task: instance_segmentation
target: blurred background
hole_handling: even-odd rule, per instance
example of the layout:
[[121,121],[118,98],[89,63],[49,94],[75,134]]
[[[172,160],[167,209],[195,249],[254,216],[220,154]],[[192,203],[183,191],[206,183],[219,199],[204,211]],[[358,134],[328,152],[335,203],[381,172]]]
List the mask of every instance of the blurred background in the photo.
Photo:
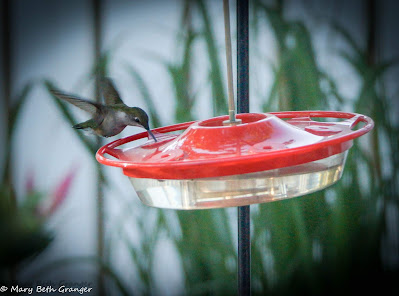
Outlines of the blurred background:
[[[142,206],[128,180],[119,169],[100,166],[95,159],[95,152],[102,145],[117,138],[101,139],[73,130],[71,126],[88,118],[84,112],[60,102],[48,92],[53,87],[94,100],[100,99],[95,74],[111,76],[126,105],[141,107],[150,113],[152,128],[185,121],[203,119],[227,113],[227,92],[222,1],[188,0],[150,1],[94,0],[89,1],[1,0],[1,44],[0,167],[2,180],[0,194],[0,283],[19,283],[27,286],[68,284],[93,287],[95,295],[236,295],[237,236],[236,209],[189,211],[161,210]],[[399,4],[394,0],[338,1],[250,0],[250,112],[264,112],[282,110],[338,110],[361,113],[373,117],[376,126],[370,134],[355,141],[349,155],[342,180],[328,189],[299,198],[279,202],[251,206],[252,268],[252,289],[254,295],[317,295],[358,291],[363,287],[375,287],[380,291],[398,293],[397,277],[399,269],[399,156],[399,101],[398,74],[399,40],[397,36]],[[235,1],[231,1],[233,52],[235,52]],[[143,130],[128,126],[119,137],[124,137]]]

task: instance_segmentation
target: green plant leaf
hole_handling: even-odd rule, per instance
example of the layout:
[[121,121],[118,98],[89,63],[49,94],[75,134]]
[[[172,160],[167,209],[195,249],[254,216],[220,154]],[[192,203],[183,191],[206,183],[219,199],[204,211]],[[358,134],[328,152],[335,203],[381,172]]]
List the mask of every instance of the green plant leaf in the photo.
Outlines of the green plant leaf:
[[12,107],[9,116],[8,136],[10,137],[14,129],[19,115],[21,110],[27,99],[34,85],[34,83],[32,82],[28,82],[22,89],[21,93],[17,96],[16,101],[16,103]]
[[160,119],[160,118],[156,109],[154,101],[150,92],[142,77],[138,71],[132,66],[131,65],[127,65],[126,67],[134,82],[137,86],[146,105],[147,105],[152,123],[153,127],[161,127],[162,125]]
[[337,23],[333,21],[330,25],[334,30],[336,32],[349,44],[354,53],[353,55],[358,57],[362,60],[366,60],[365,53],[365,51],[359,46],[355,40],[346,29]]
[[201,20],[202,18],[203,30],[201,35],[204,39],[206,45],[208,58],[210,66],[209,71],[209,77],[211,85],[211,91],[212,97],[214,104],[214,115],[222,115],[228,113],[227,98],[225,92],[224,81],[221,68],[219,59],[219,55],[218,48],[216,44],[215,37],[212,28],[212,24],[209,15],[208,10],[203,0],[200,0],[195,2],[199,9]]

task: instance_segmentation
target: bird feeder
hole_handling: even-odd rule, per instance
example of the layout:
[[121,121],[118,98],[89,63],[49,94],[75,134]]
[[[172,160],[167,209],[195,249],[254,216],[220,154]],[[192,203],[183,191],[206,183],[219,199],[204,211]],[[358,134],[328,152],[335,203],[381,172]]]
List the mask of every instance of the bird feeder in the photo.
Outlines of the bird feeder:
[[[344,168],[346,156],[354,139],[372,130],[373,122],[369,117],[355,113],[313,111],[256,113],[237,114],[237,118],[242,121],[240,125],[223,125],[229,116],[222,116],[196,122],[190,122],[159,128],[153,130],[157,140],[150,139],[138,145],[139,140],[147,137],[147,132],[114,141],[102,147],[97,154],[97,160],[103,164],[122,168],[124,173],[130,180],[141,201],[148,206],[173,209],[200,209],[239,206],[285,199],[303,195],[323,189],[335,183],[341,178]],[[316,121],[315,118],[326,118],[330,121]],[[184,131],[180,134],[173,133]]]

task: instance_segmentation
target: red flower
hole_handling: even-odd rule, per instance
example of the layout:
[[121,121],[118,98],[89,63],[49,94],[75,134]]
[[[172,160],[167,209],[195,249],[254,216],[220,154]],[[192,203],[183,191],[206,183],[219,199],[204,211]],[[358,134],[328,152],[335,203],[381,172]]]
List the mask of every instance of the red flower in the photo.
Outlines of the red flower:
[[41,216],[48,216],[54,213],[63,202],[67,196],[70,189],[72,183],[77,171],[76,167],[73,167],[65,177],[64,177],[51,196],[50,195],[49,205],[45,207],[41,207],[40,211],[39,211]]

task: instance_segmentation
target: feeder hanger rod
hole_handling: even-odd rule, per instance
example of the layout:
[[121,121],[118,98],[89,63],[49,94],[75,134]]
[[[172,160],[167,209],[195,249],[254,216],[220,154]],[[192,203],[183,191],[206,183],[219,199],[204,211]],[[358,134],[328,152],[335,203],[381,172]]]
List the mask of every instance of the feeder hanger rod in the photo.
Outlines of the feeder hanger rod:
[[236,119],[235,109],[234,90],[233,81],[232,58],[231,34],[230,29],[230,23],[229,4],[229,0],[223,0],[224,19],[225,35],[226,58],[227,66],[228,93],[229,116],[229,120],[226,124],[236,124],[238,123]]
[[[249,0],[237,0],[237,109],[239,113],[249,113]],[[247,296],[251,295],[251,251],[250,228],[250,205],[238,207],[238,294],[241,296]]]

